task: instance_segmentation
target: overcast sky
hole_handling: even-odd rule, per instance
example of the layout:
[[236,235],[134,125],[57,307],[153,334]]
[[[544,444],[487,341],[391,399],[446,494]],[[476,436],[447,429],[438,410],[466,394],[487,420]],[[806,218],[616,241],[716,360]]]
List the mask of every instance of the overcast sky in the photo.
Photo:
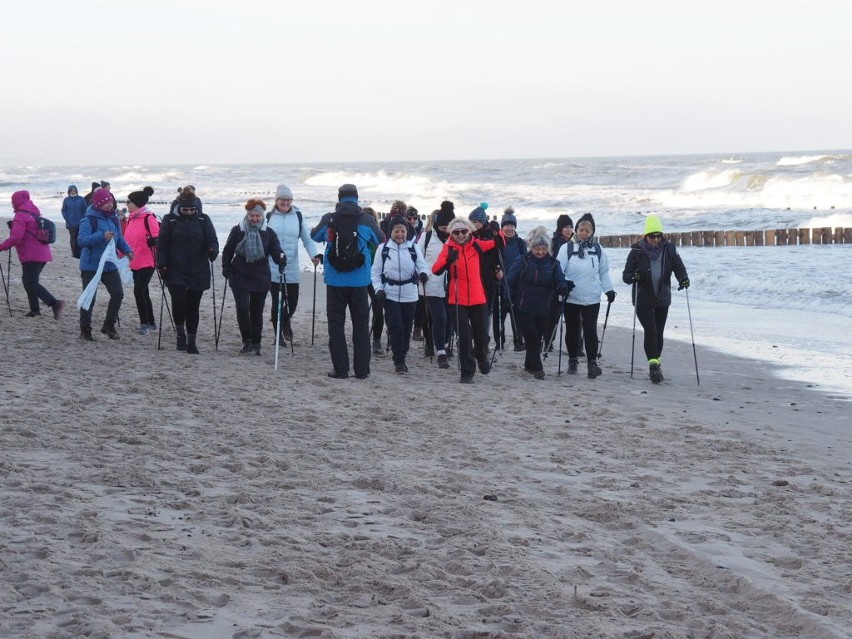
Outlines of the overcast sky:
[[29,0],[4,7],[0,57],[0,163],[119,164],[429,160],[852,149],[852,3],[831,1],[606,1],[581,3],[531,0],[509,3],[487,1],[361,2],[222,0],[58,1]]

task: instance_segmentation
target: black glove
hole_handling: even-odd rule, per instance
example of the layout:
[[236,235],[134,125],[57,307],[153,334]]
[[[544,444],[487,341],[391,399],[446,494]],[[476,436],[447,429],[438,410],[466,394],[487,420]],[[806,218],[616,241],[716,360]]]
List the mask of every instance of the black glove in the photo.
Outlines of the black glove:
[[690,280],[687,278],[685,278],[679,282],[679,286],[677,290],[688,289],[690,285]]
[[386,294],[384,290],[380,290],[375,293],[376,303],[381,304],[383,304],[386,298]]
[[319,260],[320,265],[322,265],[324,261],[323,256],[323,254],[318,254],[314,257],[316,258],[320,259]]
[[218,253],[218,251],[212,248],[208,250],[208,258],[211,263],[215,261],[217,257]]
[[165,279],[168,271],[168,266],[162,266],[158,267],[158,272],[161,278],[161,279]]
[[564,295],[568,295],[575,287],[575,283],[571,280],[566,280],[564,284],[565,284],[565,290]]
[[446,262],[448,266],[452,264],[458,259],[458,252],[455,248],[449,247],[448,249]]
[[157,238],[152,236],[151,236],[147,238],[147,246],[150,247],[156,247],[157,243]]
[[565,282],[557,284],[556,291],[557,295],[563,297],[568,295],[569,290]]
[[614,290],[610,290],[605,293],[607,299],[609,304],[613,303],[616,297],[616,293]]
[[424,285],[428,282],[429,277],[427,273],[423,272],[420,272],[418,276],[420,283]]
[[641,279],[641,272],[638,270],[633,272],[632,278],[631,278],[633,282],[639,282]]
[[222,270],[222,274],[225,279],[230,279],[232,273],[232,269],[230,265],[225,265],[223,264]]

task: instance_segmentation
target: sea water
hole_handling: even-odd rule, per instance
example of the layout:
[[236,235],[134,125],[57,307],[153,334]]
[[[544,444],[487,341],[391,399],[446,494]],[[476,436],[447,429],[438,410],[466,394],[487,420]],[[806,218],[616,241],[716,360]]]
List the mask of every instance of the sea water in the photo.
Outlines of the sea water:
[[[179,186],[193,184],[223,243],[231,227],[242,218],[246,199],[261,196],[271,207],[277,183],[290,185],[308,226],[333,207],[340,184],[356,183],[362,203],[385,213],[398,198],[427,215],[444,200],[454,201],[457,214],[465,216],[482,201],[491,204],[487,212],[498,219],[508,205],[514,208],[522,237],[540,223],[553,232],[558,214],[570,214],[575,222],[585,211],[594,214],[599,235],[641,233],[646,214],[660,214],[667,232],[852,226],[852,151],[755,153],[751,154],[457,161],[250,165],[0,166],[0,200],[10,203],[11,192],[27,188],[43,213],[57,221],[67,186],[75,183],[83,196],[93,181],[108,180],[120,203],[131,192],[150,184],[155,190],[150,209],[164,215]],[[822,390],[852,395],[852,245],[807,245],[783,247],[679,247],[691,280],[688,301],[685,292],[675,293],[666,333],[669,338],[695,341],[698,352],[706,347],[783,366],[779,375],[809,382]],[[609,325],[632,326],[629,287],[620,280],[628,249],[607,249],[614,287],[619,296],[611,310]]]

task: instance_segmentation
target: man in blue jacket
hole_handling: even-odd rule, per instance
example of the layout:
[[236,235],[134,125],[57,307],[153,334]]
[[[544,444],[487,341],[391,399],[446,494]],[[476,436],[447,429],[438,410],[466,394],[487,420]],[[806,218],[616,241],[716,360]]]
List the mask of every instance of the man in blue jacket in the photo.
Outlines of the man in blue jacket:
[[84,197],[79,195],[77,187],[72,184],[67,188],[67,197],[64,198],[61,211],[65,224],[70,236],[70,241],[73,258],[80,259],[81,249],[77,243],[77,238],[80,222],[86,213],[87,205]]
[[374,248],[384,240],[373,216],[363,212],[359,205],[357,187],[351,184],[345,184],[339,188],[337,205],[334,211],[324,215],[317,226],[310,232],[313,241],[326,243],[324,261],[324,279],[327,290],[327,315],[330,353],[333,369],[327,376],[339,379],[347,378],[349,374],[349,359],[345,333],[346,311],[348,307],[352,321],[353,365],[355,376],[359,379],[368,378],[370,371],[369,317],[369,302],[368,287],[371,282],[371,270]]

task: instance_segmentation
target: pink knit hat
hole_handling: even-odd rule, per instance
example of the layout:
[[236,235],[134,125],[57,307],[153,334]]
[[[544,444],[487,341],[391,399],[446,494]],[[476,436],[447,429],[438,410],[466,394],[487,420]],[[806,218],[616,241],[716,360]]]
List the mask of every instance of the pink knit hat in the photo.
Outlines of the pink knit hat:
[[103,188],[99,188],[94,191],[92,198],[92,206],[96,209],[101,209],[107,203],[111,201],[114,202],[114,197],[110,192]]

